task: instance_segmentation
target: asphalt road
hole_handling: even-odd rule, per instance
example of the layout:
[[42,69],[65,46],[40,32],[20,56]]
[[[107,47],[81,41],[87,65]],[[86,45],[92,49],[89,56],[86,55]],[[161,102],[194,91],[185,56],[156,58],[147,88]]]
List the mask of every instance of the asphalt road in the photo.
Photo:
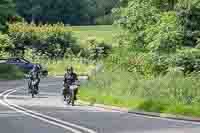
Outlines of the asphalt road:
[[200,133],[200,124],[196,123],[155,118],[148,117],[131,114],[124,112],[120,112],[108,110],[100,108],[92,107],[76,104],[76,106],[74,107],[66,105],[62,100],[61,94],[62,80],[58,78],[50,78],[46,79],[43,79],[41,85],[40,90],[40,94],[35,98],[31,98],[27,93],[25,81],[0,81],[0,133]]

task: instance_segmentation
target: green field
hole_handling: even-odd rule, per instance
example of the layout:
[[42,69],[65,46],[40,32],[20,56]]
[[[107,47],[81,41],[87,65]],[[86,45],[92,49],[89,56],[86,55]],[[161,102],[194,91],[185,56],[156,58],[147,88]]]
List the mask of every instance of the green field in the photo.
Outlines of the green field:
[[114,43],[113,38],[114,35],[119,31],[118,28],[115,27],[111,25],[100,25],[98,26],[72,26],[72,30],[75,36],[76,37],[77,37],[79,41],[81,41],[87,39],[89,37],[97,37],[98,39],[102,39],[109,43]]
[[64,75],[64,73],[67,67],[73,66],[75,70],[75,72],[79,75],[87,75],[90,71],[90,70],[94,69],[95,66],[92,64],[87,64],[83,62],[78,59],[71,60],[67,59],[62,59],[64,60],[54,61],[47,61],[45,65],[47,66],[49,73],[49,75],[54,76],[59,76]]

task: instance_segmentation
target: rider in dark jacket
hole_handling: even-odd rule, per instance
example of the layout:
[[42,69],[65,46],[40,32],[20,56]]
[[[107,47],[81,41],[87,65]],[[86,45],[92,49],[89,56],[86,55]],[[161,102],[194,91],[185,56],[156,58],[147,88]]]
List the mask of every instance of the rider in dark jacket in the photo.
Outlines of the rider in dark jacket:
[[[69,89],[70,85],[73,85],[76,81],[77,83],[78,77],[76,73],[75,73],[72,67],[68,68],[67,67],[67,71],[64,76],[64,86],[65,88],[63,92],[63,95],[67,93],[69,93]],[[75,92],[75,100],[77,100],[77,97],[76,96],[78,92],[78,89],[76,89]],[[66,96],[65,99],[66,101]]]
[[30,71],[31,80],[34,81],[34,86],[35,86],[37,90],[39,90],[40,76],[39,78],[40,68],[38,65],[34,65],[33,69]]

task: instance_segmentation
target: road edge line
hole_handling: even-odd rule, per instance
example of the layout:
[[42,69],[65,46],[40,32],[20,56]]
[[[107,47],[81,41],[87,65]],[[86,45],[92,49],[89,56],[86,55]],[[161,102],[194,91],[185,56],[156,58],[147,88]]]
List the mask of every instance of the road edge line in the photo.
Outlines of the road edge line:
[[58,119],[50,116],[45,115],[35,111],[29,110],[13,103],[9,102],[7,98],[9,95],[17,91],[19,89],[14,90],[13,92],[9,92],[8,94],[4,96],[4,100],[9,104],[12,106],[16,107],[25,111],[29,113],[36,114],[34,115],[42,116],[44,118],[49,119],[55,121],[56,121],[65,125],[67,125],[81,130],[85,131],[89,133],[96,133],[96,132],[90,129],[86,128],[82,126],[77,125],[69,122]]
[[[56,126],[66,129],[68,131],[70,131],[74,133],[83,133],[79,131],[70,127],[66,126],[67,125],[57,123],[53,121],[51,121],[47,119],[31,114],[28,112],[18,109],[17,108],[10,105],[8,104],[10,103],[5,102],[4,99],[5,98],[1,99],[0,98],[0,103],[5,106],[17,112],[28,116],[42,121],[53,125]],[[7,94],[6,93],[6,92],[3,92],[3,95],[2,94],[2,93],[0,94],[1,96],[5,95],[5,94],[7,95],[8,94],[14,93],[16,90],[12,89],[12,91],[10,90],[11,92],[8,91],[7,90]]]
[[198,119],[193,118],[189,117],[187,118],[183,116],[178,116],[170,114],[160,113],[149,112],[139,111],[130,110],[127,108],[122,108],[114,106],[110,106],[101,104],[90,104],[90,102],[82,101],[83,100],[78,100],[78,103],[85,105],[90,106],[101,108],[113,111],[117,111],[119,112],[132,114],[136,116],[144,117],[154,119],[164,120],[171,121],[186,123],[192,123],[190,124],[200,125],[200,118]]

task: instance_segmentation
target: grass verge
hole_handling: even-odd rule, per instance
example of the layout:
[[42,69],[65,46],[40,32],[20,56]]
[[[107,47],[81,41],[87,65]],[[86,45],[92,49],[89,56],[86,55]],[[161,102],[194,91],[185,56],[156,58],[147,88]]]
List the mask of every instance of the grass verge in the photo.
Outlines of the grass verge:
[[105,71],[100,73],[96,76],[89,82],[83,86],[80,90],[79,96],[81,100],[89,101],[92,104],[97,103],[102,104],[122,107],[126,107],[130,109],[147,111],[152,112],[166,113],[182,115],[193,116],[200,116],[200,83],[198,82],[200,79],[197,75],[194,75],[186,77],[175,73],[170,73],[165,76],[154,78],[149,79],[141,78],[138,76],[131,73],[121,71],[119,72],[111,72]]
[[20,79],[24,77],[24,73],[19,69],[16,67],[12,65],[2,64],[0,64],[0,80],[11,80]]
[[79,75],[86,75],[96,66],[93,63],[87,62],[83,60],[79,59],[81,58],[65,59],[66,58],[59,60],[50,60],[38,59],[38,61],[34,61],[33,59],[33,62],[36,62],[41,64],[47,68],[50,76],[63,76],[65,72],[65,70],[66,68],[71,66],[73,67],[75,72]]

